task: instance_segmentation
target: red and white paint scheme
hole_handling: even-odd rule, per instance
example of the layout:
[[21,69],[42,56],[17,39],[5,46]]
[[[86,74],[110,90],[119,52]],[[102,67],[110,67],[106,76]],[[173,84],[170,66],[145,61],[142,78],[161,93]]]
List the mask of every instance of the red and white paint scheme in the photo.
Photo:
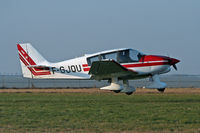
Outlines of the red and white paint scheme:
[[[108,86],[100,88],[100,89],[109,90],[116,92],[116,93],[121,92],[125,93],[129,95],[133,93],[136,89],[132,86],[129,86],[128,80],[145,78],[149,77],[152,82],[149,86],[146,86],[146,88],[153,88],[157,89],[161,92],[165,92],[166,84],[160,81],[159,75],[166,73],[170,71],[172,66],[177,70],[176,64],[181,61],[174,58],[164,56],[150,55],[146,55],[133,49],[127,48],[116,49],[107,51],[103,51],[98,53],[92,54],[88,54],[84,56],[64,61],[60,62],[54,63],[48,61],[41,55],[39,53],[29,42],[24,44],[17,44],[18,51],[22,69],[23,76],[27,78],[36,78],[41,79],[39,78],[52,79],[85,79],[106,80],[110,81],[111,84]],[[119,80],[123,80],[123,84],[119,84]]]

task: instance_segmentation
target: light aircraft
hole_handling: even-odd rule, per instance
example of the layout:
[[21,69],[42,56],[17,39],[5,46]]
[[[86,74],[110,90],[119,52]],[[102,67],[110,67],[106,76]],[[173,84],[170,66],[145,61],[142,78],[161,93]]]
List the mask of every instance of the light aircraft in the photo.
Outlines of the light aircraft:
[[[129,86],[129,82],[128,80],[145,78],[150,77],[151,84],[144,88],[156,89],[161,92],[165,92],[164,91],[166,87],[166,83],[160,81],[159,76],[161,74],[168,73],[171,69],[171,65],[177,70],[176,64],[181,61],[174,58],[164,56],[150,55],[146,55],[136,50],[128,48],[124,48],[105,51],[100,52],[93,54],[88,54],[81,57],[76,58],[56,63],[49,62],[29,43],[22,44],[17,44],[18,51],[21,64],[22,72],[24,77],[29,78],[35,78],[39,79],[43,78],[48,79],[85,79],[106,80],[110,81],[110,85],[99,89],[113,91],[117,93],[121,92],[130,95],[137,90],[133,86]],[[123,80],[123,84],[119,84],[119,80]]]

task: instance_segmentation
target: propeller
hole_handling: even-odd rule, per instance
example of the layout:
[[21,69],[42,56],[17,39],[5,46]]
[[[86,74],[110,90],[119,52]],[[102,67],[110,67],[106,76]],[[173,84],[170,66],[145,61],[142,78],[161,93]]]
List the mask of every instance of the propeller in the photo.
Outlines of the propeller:
[[177,71],[178,70],[176,64],[181,61],[178,60],[173,58],[171,58],[169,57],[168,61],[170,65],[172,65],[175,70]]
[[178,70],[176,64],[171,65],[173,66],[176,71]]

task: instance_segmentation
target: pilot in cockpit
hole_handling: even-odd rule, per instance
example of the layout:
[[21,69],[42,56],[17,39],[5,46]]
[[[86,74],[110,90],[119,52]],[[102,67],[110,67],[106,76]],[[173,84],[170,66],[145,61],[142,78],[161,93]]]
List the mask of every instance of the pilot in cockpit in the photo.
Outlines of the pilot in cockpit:
[[142,55],[142,54],[135,50],[131,49],[128,50],[120,51],[119,50],[118,55],[117,62],[122,63],[123,63],[138,62],[140,59]]

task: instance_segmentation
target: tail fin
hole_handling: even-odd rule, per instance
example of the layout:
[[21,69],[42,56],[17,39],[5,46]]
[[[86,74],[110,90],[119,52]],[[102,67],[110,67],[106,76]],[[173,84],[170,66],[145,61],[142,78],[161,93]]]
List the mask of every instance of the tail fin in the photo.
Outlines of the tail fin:
[[24,43],[26,44],[17,44],[18,52],[21,64],[22,72],[24,77],[31,78],[35,77],[36,76],[49,75],[51,74],[49,70],[47,68],[43,69],[40,69],[42,68],[37,66],[48,66],[48,61],[29,43]]

